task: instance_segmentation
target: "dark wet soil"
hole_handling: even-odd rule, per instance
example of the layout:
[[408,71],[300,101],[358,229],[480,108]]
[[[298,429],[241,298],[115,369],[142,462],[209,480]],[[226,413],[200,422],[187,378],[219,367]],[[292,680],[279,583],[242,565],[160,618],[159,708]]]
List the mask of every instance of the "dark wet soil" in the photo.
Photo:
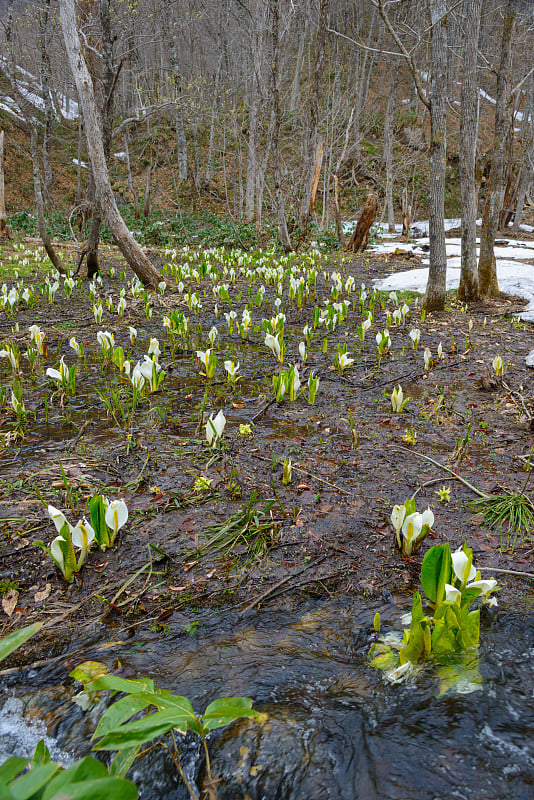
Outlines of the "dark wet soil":
[[[238,279],[229,292],[239,319],[247,301],[254,321],[246,339],[228,333],[224,316],[229,302],[214,298],[210,280],[185,285],[199,290],[203,307],[197,317],[186,308],[183,292],[169,291],[151,298],[152,318],[145,317],[145,300],[130,298],[123,318],[104,310],[102,324],[94,324],[86,281],[68,302],[61,287],[54,305],[40,297],[32,308],[21,304],[13,317],[0,316],[0,337],[26,349],[29,326],[36,323],[45,331],[49,351],[32,373],[22,358],[27,419],[22,438],[13,439],[15,423],[8,406],[13,376],[2,358],[0,377],[5,393],[0,420],[0,578],[4,595],[13,589],[19,594],[10,616],[3,612],[0,635],[38,619],[45,621],[45,630],[20,658],[54,656],[65,638],[87,636],[103,622],[118,623],[121,628],[150,624],[162,630],[185,609],[226,604],[236,612],[265,605],[290,610],[307,595],[349,594],[376,599],[410,592],[417,586],[420,562],[429,543],[449,541],[453,549],[468,540],[478,566],[498,569],[502,599],[528,611],[532,602],[532,581],[512,572],[532,573],[534,538],[531,531],[517,533],[488,528],[473,512],[474,491],[422,455],[430,457],[484,492],[530,491],[529,459],[534,443],[534,372],[525,366],[525,357],[534,346],[531,324],[517,320],[523,301],[508,297],[466,309],[449,299],[445,313],[421,319],[420,300],[411,295],[411,310],[405,326],[391,327],[392,353],[379,360],[374,335],[385,328],[385,312],[377,302],[375,323],[362,344],[355,332],[362,319],[356,291],[348,297],[354,304],[337,330],[315,329],[307,363],[300,366],[303,385],[311,369],[322,381],[313,406],[303,399],[274,403],[271,378],[280,368],[263,343],[261,320],[275,315],[276,286],[268,286],[261,309],[250,304],[247,281]],[[69,586],[34,542],[49,543],[56,534],[43,502],[62,508],[73,524],[83,514],[88,498],[97,492],[126,499],[131,516],[112,550],[91,552],[80,574]],[[95,356],[97,330],[111,330],[129,358],[141,359],[152,336],[159,338],[166,377],[161,391],[148,396],[130,424],[108,414],[99,393],[126,392],[114,365],[102,372]],[[415,556],[407,559],[397,550],[389,518],[392,506],[415,494],[418,511],[431,506],[436,517],[431,536]],[[219,327],[218,366],[203,415],[223,409],[227,419],[223,447],[211,451],[198,424],[205,384],[194,351],[206,348],[211,325]],[[326,287],[320,267],[316,297],[306,297],[300,309],[288,301],[286,280],[283,297],[287,365],[298,361],[303,325],[312,325],[313,306],[323,307],[332,285]],[[255,537],[252,524],[230,551],[211,553],[202,549],[210,537],[206,532],[247,508],[267,528]],[[63,354],[69,364],[76,360],[68,342],[73,335],[86,346],[87,366],[79,366],[75,397],[60,397],[43,372]],[[357,286],[407,266],[405,261],[365,256],[344,264],[343,280],[353,274]],[[190,317],[192,335],[172,352],[161,319],[175,308]],[[123,265],[111,251],[105,254],[102,297],[112,295],[115,307],[123,282],[117,276]],[[240,362],[242,379],[234,390],[227,385],[222,365],[226,357]],[[388,394],[398,383],[411,398],[402,414],[393,414]],[[333,366],[338,346],[345,343],[355,362],[341,376]],[[498,353],[505,363],[504,379],[496,379],[490,364]],[[414,326],[421,329],[420,348],[414,352],[407,332]],[[292,460],[292,481],[282,482],[283,461]],[[429,371],[424,369],[423,350],[429,346],[435,363]],[[194,490],[199,475],[211,482],[206,492]],[[128,324],[139,330],[135,346],[128,341]],[[450,487],[450,502],[440,503],[437,491]],[[240,435],[239,426],[251,423],[252,435]],[[382,298],[386,310],[396,309],[386,293]],[[333,261],[324,269],[342,270]]]

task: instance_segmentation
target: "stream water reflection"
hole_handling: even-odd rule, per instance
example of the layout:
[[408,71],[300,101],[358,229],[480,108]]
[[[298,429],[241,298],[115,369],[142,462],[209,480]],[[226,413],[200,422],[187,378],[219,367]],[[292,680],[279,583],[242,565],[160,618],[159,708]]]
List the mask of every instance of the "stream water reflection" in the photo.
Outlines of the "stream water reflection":
[[[297,611],[263,611],[241,619],[235,613],[207,611],[196,615],[196,633],[185,633],[186,617],[171,625],[165,635],[147,632],[103,652],[89,645],[74,663],[93,657],[111,665],[118,660],[125,676],[149,675],[161,686],[191,698],[198,711],[218,696],[241,695],[252,697],[256,708],[269,713],[269,722],[262,726],[245,720],[211,735],[213,770],[219,775],[218,800],[246,798],[253,800],[439,800],[530,800],[534,795],[534,620],[499,608],[483,615],[479,669],[483,682],[470,693],[453,692],[441,696],[436,668],[429,666],[413,682],[391,687],[367,661],[374,612],[379,609],[385,626],[400,628],[401,610],[391,605],[359,604],[348,597],[304,604]],[[13,678],[4,690],[21,698],[27,717],[44,719],[49,732],[62,748],[78,755],[88,750],[88,739],[101,710],[85,712],[71,702],[72,690],[63,664]],[[143,800],[186,797],[162,751],[157,749],[134,769]],[[203,768],[196,743],[185,742],[187,771],[201,783]]]

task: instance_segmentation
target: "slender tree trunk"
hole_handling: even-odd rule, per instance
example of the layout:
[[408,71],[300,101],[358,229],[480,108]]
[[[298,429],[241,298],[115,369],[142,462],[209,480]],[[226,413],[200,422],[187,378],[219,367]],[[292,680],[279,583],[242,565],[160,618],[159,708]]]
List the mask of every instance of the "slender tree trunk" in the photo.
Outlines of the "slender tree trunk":
[[47,231],[44,210],[44,204],[41,186],[41,179],[39,165],[39,153],[37,129],[35,124],[29,126],[30,128],[30,143],[34,190],[38,227],[43,244],[50,260],[59,273],[65,274],[66,270],[61,261],[53,246]]
[[317,36],[315,45],[310,94],[308,122],[308,132],[305,157],[306,157],[305,181],[299,216],[301,227],[301,237],[305,238],[311,214],[311,198],[317,155],[318,137],[320,91],[325,59],[330,0],[319,0],[319,15]]
[[215,135],[215,125],[218,100],[219,85],[222,66],[222,55],[219,60],[216,72],[214,86],[210,120],[210,128],[208,152],[206,164],[206,170],[203,188],[208,188],[211,180],[211,173],[213,165],[213,158]]
[[297,106],[300,96],[300,85],[305,45],[306,44],[309,21],[307,15],[304,20],[304,25],[302,25],[302,18],[300,14],[297,14],[296,20],[299,31],[299,40],[295,70],[292,83],[289,107],[290,114],[294,114],[297,110]]
[[255,195],[257,164],[258,113],[259,96],[255,65],[253,65],[249,91],[248,112],[247,166],[244,211],[245,218],[249,223],[254,219],[255,207]]
[[76,24],[74,0],[60,0],[60,14],[64,40],[71,68],[77,88],[84,119],[89,154],[97,189],[97,195],[111,233],[127,262],[145,285],[156,286],[161,276],[150,262],[128,229],[118,210],[109,178],[101,132],[102,126],[97,109],[92,81],[83,54]]
[[447,4],[446,0],[429,0],[429,7],[432,26],[431,51],[432,73],[430,110],[431,122],[430,167],[429,220],[430,261],[429,276],[424,299],[424,307],[429,311],[440,311],[444,309],[446,292],[446,254],[444,220],[444,207],[446,160],[446,112],[445,108],[447,84],[447,23],[446,16]]
[[128,187],[133,199],[135,219],[139,219],[139,207],[137,194],[133,182],[129,150],[128,133],[128,128],[126,130],[123,137],[125,153]]
[[534,179],[534,73],[530,79],[525,105],[524,114],[522,125],[522,135],[525,141],[525,152],[518,189],[516,206],[514,216],[514,221],[512,229],[514,233],[519,232],[522,219],[525,201],[527,192]]
[[45,208],[49,208],[51,201],[51,192],[53,181],[53,175],[50,154],[51,131],[53,116],[53,109],[50,94],[50,62],[48,54],[48,41],[47,32],[50,4],[50,0],[46,0],[44,7],[39,11],[39,31],[40,59],[40,76],[41,88],[45,111],[43,142],[43,170],[44,174],[43,197]]
[[[183,109],[182,80],[179,61],[178,46],[176,34],[173,28],[175,21],[171,19],[167,22],[166,29],[167,44],[173,77],[175,96],[175,120],[177,151],[177,161],[179,178],[181,182],[186,180],[188,176],[188,168],[187,145]],[[169,14],[173,13],[169,10]]]
[[500,210],[502,206],[505,148],[509,125],[508,112],[512,50],[512,41],[516,15],[511,9],[511,0],[508,0],[504,13],[500,62],[497,80],[495,116],[494,144],[492,154],[492,162],[483,212],[478,271],[480,293],[484,296],[495,297],[499,292],[494,251],[494,243],[497,234]]
[[272,58],[270,82],[274,121],[272,139],[272,154],[275,200],[278,216],[280,234],[283,248],[287,252],[291,251],[292,247],[287,226],[287,221],[285,211],[285,202],[282,187],[282,178],[280,160],[280,150],[279,146],[281,123],[280,96],[280,50],[281,46],[280,35],[280,22],[281,0],[270,0],[272,49]]
[[153,167],[152,156],[149,164],[146,176],[144,195],[143,206],[143,217],[148,218],[150,211],[150,201],[151,181],[152,165]]
[[384,126],[384,137],[383,150],[386,169],[386,180],[385,201],[389,233],[395,233],[395,226],[393,196],[393,186],[394,182],[393,169],[393,127],[396,104],[397,84],[398,65],[393,63],[390,68],[389,92],[386,107]]
[[7,223],[7,218],[5,202],[4,164],[4,132],[2,129],[0,132],[0,239],[5,239],[10,237],[10,232]]
[[463,47],[463,71],[461,101],[460,140],[460,181],[462,226],[461,233],[461,270],[458,297],[462,302],[474,302],[479,296],[476,244],[477,191],[475,172],[476,161],[478,100],[477,59],[482,0],[464,0],[463,9],[464,40]]

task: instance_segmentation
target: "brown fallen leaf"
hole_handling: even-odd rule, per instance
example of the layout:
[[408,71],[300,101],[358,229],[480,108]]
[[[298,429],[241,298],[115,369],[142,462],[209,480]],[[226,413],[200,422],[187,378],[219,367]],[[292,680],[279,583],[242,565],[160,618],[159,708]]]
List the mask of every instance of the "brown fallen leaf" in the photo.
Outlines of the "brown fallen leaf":
[[12,589],[4,595],[2,599],[2,607],[7,616],[10,617],[12,616],[15,610],[19,597],[19,593],[16,589]]
[[51,590],[51,584],[47,582],[44,589],[35,593],[34,597],[35,603],[39,603],[45,600],[50,596]]

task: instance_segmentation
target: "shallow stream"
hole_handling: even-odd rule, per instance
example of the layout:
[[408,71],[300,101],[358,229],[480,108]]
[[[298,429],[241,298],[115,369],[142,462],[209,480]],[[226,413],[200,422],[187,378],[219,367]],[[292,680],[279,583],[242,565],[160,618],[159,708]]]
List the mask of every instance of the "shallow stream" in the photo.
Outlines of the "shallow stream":
[[[534,618],[521,616],[500,607],[482,615],[481,645],[478,666],[480,682],[464,679],[451,691],[441,694],[449,681],[446,673],[430,665],[410,682],[399,685],[386,684],[381,673],[369,665],[367,658],[375,610],[381,612],[384,629],[401,629],[400,618],[406,602],[362,603],[346,597],[305,603],[296,610],[264,610],[241,618],[235,611],[206,611],[171,622],[165,634],[139,630],[131,639],[107,628],[72,657],[68,654],[41,670],[25,670],[4,679],[2,697],[1,747],[5,752],[33,747],[32,737],[46,732],[65,757],[85,754],[103,706],[85,712],[70,700],[76,689],[67,675],[74,665],[91,658],[119,667],[124,677],[149,676],[160,686],[189,697],[198,712],[218,696],[238,695],[252,697],[256,708],[269,714],[268,723],[240,722],[212,734],[210,744],[214,772],[219,776],[218,800],[246,798],[253,800],[446,800],[526,800],[534,797]],[[143,800],[188,797],[161,748],[146,756],[132,772]],[[197,743],[188,737],[184,744],[184,764],[190,776],[201,783],[203,766]],[[184,629],[193,622],[193,633]]]

